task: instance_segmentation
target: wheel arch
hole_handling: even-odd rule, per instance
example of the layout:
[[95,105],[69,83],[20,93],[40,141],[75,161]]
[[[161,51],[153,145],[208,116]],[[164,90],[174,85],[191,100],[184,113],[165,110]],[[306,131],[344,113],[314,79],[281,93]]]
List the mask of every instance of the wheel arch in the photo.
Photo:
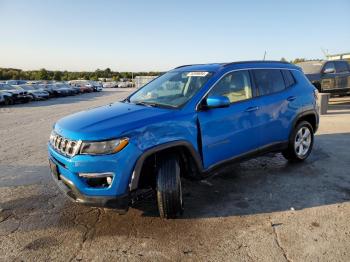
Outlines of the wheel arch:
[[185,140],[178,140],[174,141],[159,145],[158,145],[147,150],[140,156],[136,162],[132,175],[129,185],[129,190],[132,191],[138,189],[142,172],[144,167],[144,165],[149,158],[155,156],[163,155],[172,152],[178,153],[182,161],[190,161],[189,165],[191,169],[197,169],[191,171],[201,173],[203,169],[202,161],[200,156],[198,152],[191,143]]
[[315,134],[318,128],[318,121],[319,121],[317,112],[314,110],[309,110],[298,114],[298,115],[294,120],[293,125],[293,129],[302,121],[306,121],[310,123],[313,129],[313,131]]

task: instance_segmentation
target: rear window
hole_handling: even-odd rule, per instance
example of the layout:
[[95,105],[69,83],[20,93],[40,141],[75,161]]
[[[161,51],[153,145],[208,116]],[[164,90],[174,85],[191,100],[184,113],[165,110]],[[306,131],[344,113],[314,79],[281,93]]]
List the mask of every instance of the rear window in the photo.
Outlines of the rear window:
[[254,77],[256,86],[257,86],[260,95],[266,95],[274,93],[281,91],[285,89],[285,85],[281,70],[273,69],[255,69],[257,70],[253,70]]
[[282,70],[282,74],[284,79],[286,88],[288,88],[292,86],[296,83],[294,78],[291,72],[292,71],[286,70]]
[[347,72],[349,71],[348,64],[347,62],[343,61],[337,61],[339,62],[335,62],[335,66],[337,74],[338,73]]

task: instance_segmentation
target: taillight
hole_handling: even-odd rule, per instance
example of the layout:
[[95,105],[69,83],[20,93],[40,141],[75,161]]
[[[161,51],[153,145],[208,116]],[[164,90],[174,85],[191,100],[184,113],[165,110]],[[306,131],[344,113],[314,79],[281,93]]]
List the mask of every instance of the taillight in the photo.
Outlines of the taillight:
[[319,93],[317,89],[315,87],[314,89],[314,96],[317,101],[319,97]]

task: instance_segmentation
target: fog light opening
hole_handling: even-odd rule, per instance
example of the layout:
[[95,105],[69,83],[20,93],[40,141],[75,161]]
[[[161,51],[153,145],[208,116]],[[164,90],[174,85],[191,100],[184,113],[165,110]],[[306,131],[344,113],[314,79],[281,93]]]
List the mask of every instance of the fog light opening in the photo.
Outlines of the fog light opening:
[[87,185],[94,188],[104,188],[109,187],[112,183],[114,175],[113,173],[79,173],[79,177],[83,178]]

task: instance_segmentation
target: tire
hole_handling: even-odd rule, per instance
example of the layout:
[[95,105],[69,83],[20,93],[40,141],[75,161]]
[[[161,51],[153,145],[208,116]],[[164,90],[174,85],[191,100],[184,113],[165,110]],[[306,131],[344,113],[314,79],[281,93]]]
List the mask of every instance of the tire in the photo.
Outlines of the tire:
[[288,148],[284,151],[282,153],[285,158],[290,161],[299,162],[304,161],[311,153],[314,141],[314,136],[313,129],[310,123],[306,121],[302,121],[296,126],[292,132],[291,136],[289,140]]
[[5,97],[4,104],[6,106],[14,104],[13,103],[13,102],[12,98],[8,97]]
[[159,213],[161,218],[165,218],[167,219],[171,218],[175,218],[183,213],[183,209],[182,192],[180,174],[180,165],[178,157],[175,155],[170,155],[163,158],[160,161],[157,172],[157,200]]

